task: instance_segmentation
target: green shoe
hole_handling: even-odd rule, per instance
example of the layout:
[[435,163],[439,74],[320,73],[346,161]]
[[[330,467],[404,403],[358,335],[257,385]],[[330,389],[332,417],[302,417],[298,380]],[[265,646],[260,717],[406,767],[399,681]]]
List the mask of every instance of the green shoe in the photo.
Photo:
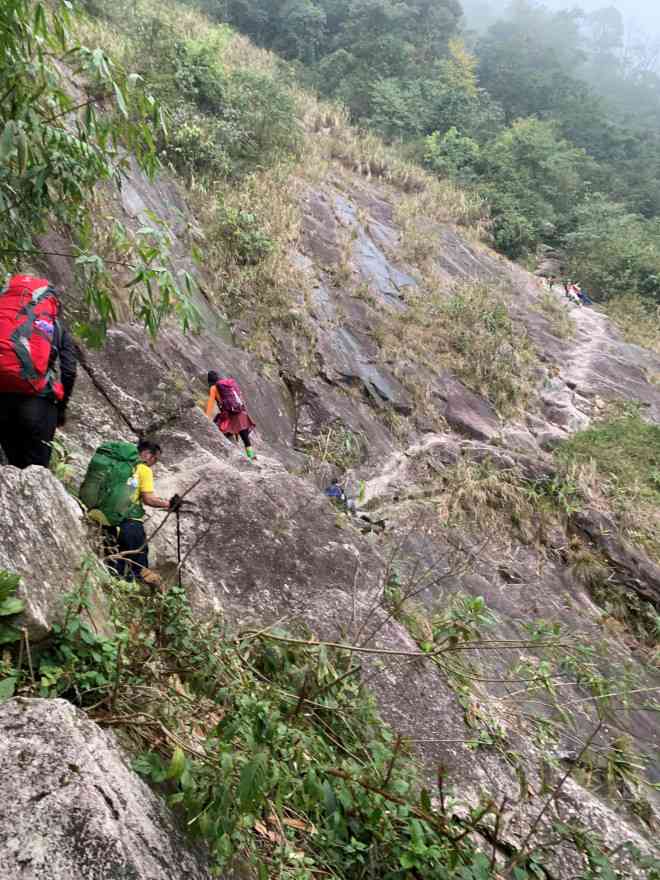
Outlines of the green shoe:
[[249,446],[246,450],[246,454],[248,458],[252,461],[256,460],[256,455],[253,448]]

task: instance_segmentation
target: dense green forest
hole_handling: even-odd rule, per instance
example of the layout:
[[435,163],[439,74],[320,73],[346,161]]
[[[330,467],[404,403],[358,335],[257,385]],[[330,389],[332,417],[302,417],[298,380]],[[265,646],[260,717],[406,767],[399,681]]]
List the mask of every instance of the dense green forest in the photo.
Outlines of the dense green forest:
[[487,226],[495,246],[510,257],[533,262],[543,245],[563,250],[570,275],[580,280],[599,300],[630,292],[660,301],[660,79],[649,43],[626,47],[622,17],[611,6],[587,14],[578,9],[555,11],[527,0],[516,0],[482,33],[468,29],[458,0],[189,0],[215,18],[228,23],[289,61],[305,86],[347,105],[354,121],[404,145],[406,151],[432,171],[478,191],[488,206]]

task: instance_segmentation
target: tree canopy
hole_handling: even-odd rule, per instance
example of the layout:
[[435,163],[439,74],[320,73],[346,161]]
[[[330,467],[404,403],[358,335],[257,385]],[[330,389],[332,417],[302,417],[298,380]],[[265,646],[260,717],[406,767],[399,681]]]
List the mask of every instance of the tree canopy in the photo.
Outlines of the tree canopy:
[[[141,89],[139,78],[116,67],[105,53],[76,44],[71,33],[70,4],[65,1],[48,4],[26,0],[7,0],[0,7],[0,204],[3,220],[0,230],[0,267],[7,272],[35,264],[39,257],[38,235],[58,226],[74,231],[72,255],[78,270],[78,279],[89,307],[89,319],[79,323],[77,330],[91,341],[99,341],[116,312],[109,272],[96,247],[90,208],[98,183],[117,184],[127,166],[129,151],[148,175],[159,166],[155,136],[163,124],[158,103]],[[134,236],[116,221],[112,230],[127,278],[128,298],[134,314],[155,334],[164,316],[177,310],[188,327],[195,314],[189,298],[193,286],[189,277],[176,279],[162,263],[169,243],[157,223]]]

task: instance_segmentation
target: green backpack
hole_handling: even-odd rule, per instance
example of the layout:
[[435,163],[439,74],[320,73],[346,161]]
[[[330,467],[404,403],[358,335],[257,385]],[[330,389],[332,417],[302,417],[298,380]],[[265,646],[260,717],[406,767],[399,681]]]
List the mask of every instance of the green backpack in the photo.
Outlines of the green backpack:
[[90,462],[83,482],[80,488],[79,497],[91,513],[92,517],[106,525],[117,526],[124,520],[130,518],[139,519],[144,516],[144,510],[141,504],[132,500],[135,490],[135,485],[131,479],[140,460],[136,444],[119,441],[112,441],[103,444],[97,448]]

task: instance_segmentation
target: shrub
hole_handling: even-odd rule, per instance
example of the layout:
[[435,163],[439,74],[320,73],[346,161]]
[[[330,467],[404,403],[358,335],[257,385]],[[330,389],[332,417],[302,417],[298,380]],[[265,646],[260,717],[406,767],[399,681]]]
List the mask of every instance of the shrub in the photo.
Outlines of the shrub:
[[232,31],[221,25],[185,29],[178,26],[176,7],[167,5],[156,7],[138,0],[132,4],[120,4],[117,9],[103,8],[102,14],[112,21],[130,21],[132,29],[123,46],[124,56],[142,77],[170,115],[168,129],[160,134],[161,155],[186,177],[202,176],[209,181],[238,176],[298,152],[301,141],[301,131],[296,116],[296,104],[285,81],[273,69],[266,72],[232,68],[226,61],[231,51]]
[[625,206],[611,201],[597,193],[577,208],[575,214],[575,228],[564,236],[571,274],[582,281],[587,289],[603,299],[608,299],[616,295],[635,294],[660,302],[660,220],[648,221],[626,210]]
[[552,331],[555,335],[563,339],[570,339],[574,338],[577,328],[576,323],[571,315],[566,302],[557,298],[551,291],[544,290],[539,301],[539,311],[547,317]]
[[481,152],[479,144],[471,138],[461,134],[455,127],[451,127],[442,137],[439,132],[435,132],[424,139],[423,164],[432,171],[442,177],[448,177],[463,182],[473,182],[476,178],[474,167],[479,160]]
[[439,303],[437,318],[446,328],[446,338],[450,356],[450,363],[457,376],[475,391],[486,396],[500,414],[507,414],[525,405],[533,390],[532,369],[536,361],[535,353],[523,327],[511,318],[503,292],[479,285],[464,287]]
[[161,157],[183,176],[190,180],[197,175],[207,175],[214,178],[228,177],[232,169],[231,159],[222,144],[215,136],[214,126],[206,118],[189,107],[183,106],[174,112],[167,137],[161,141]]
[[380,719],[372,699],[358,681],[360,667],[347,651],[290,637],[281,631],[229,636],[221,621],[196,622],[183,590],[174,587],[162,596],[140,597],[130,584],[107,585],[115,623],[109,636],[94,631],[82,614],[89,603],[84,591],[71,594],[65,623],[54,628],[52,640],[39,656],[34,678],[19,669],[0,669],[0,691],[16,686],[19,693],[70,699],[102,724],[105,718],[121,727],[135,755],[134,768],[157,785],[167,781],[168,802],[183,816],[189,834],[207,843],[215,872],[232,873],[249,865],[255,877],[307,880],[324,873],[336,877],[363,877],[366,867],[375,877],[398,878],[412,874],[435,880],[486,877],[487,858],[475,851],[468,833],[491,807],[476,808],[461,820],[448,813],[444,804],[435,806],[401,740]]
[[232,260],[240,265],[254,265],[269,255],[274,250],[274,241],[260,228],[257,216],[248,211],[233,207],[228,207],[220,205],[216,215],[216,233]]

